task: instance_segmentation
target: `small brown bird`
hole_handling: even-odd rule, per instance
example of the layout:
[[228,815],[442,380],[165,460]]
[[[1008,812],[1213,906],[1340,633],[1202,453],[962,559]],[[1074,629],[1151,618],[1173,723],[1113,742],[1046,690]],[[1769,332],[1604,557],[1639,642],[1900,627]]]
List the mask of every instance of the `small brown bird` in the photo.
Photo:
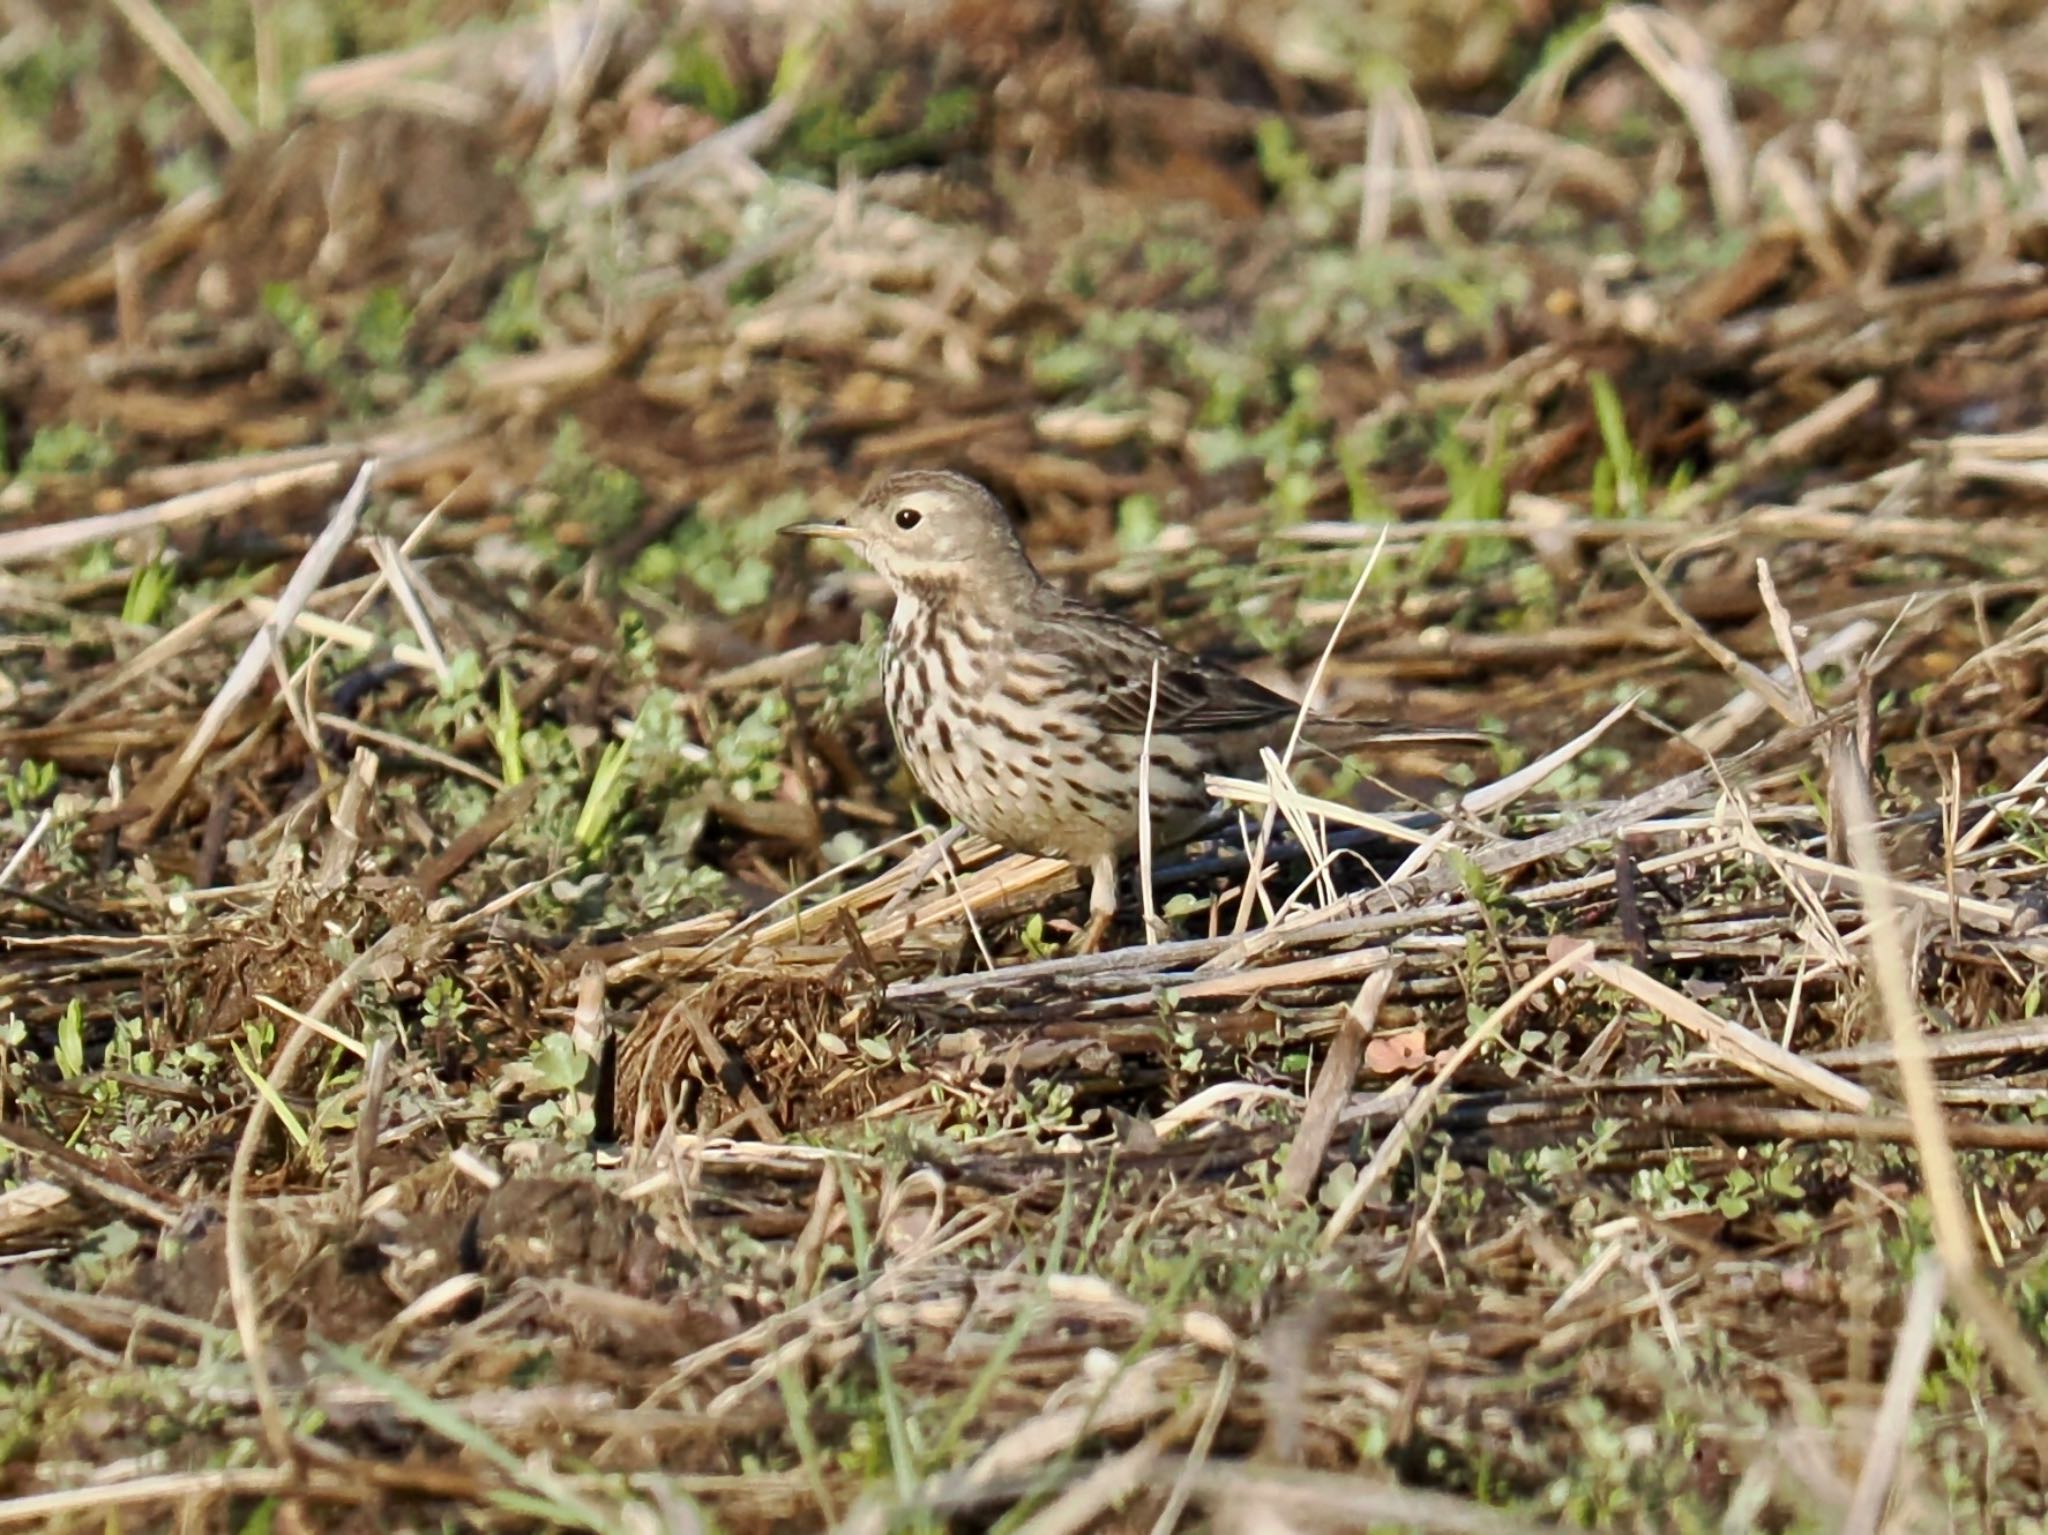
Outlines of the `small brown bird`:
[[[1064,859],[1091,872],[1090,919],[1081,946],[1098,946],[1114,914],[1116,866],[1139,842],[1138,769],[1151,713],[1149,803],[1160,842],[1180,841],[1215,813],[1203,776],[1213,772],[1256,772],[1260,746],[1280,744],[1301,706],[1255,682],[1181,651],[1151,630],[1067,597],[1037,573],[1003,509],[982,485],[951,472],[909,471],[885,476],[868,489],[844,523],[797,523],[782,531],[853,543],[896,594],[883,667],[886,708],[901,752],[921,787],[961,824],[1010,850]],[[1335,719],[1311,712],[1303,738],[1332,751],[1378,742],[1486,742],[1475,732]]]

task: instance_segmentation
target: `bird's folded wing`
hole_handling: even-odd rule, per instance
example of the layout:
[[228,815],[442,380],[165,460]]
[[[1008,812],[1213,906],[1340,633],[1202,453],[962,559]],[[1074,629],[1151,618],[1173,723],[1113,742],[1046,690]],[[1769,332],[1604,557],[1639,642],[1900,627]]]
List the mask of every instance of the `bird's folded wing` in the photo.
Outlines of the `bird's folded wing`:
[[[1044,632],[1033,637],[1033,650],[1062,656],[1070,670],[1071,683],[1105,731],[1142,735],[1149,715],[1154,732],[1200,735],[1280,731],[1294,722],[1299,704],[1243,676],[1180,651],[1151,630],[1098,610],[1071,603],[1043,620]],[[1459,727],[1416,725],[1384,720],[1347,719],[1311,711],[1305,723],[1308,742],[1336,754],[1376,745],[1488,745],[1493,738],[1486,732]],[[1152,712],[1155,662],[1157,667],[1156,712]]]
[[[1100,726],[1107,731],[1143,734],[1150,716],[1154,732],[1211,734],[1267,728],[1293,718],[1299,705],[1249,679],[1179,651],[1150,631],[1109,614],[1075,605],[1048,619],[1045,649],[1059,653],[1071,669],[1074,686],[1083,693]],[[1156,712],[1153,705],[1155,663],[1157,669]]]

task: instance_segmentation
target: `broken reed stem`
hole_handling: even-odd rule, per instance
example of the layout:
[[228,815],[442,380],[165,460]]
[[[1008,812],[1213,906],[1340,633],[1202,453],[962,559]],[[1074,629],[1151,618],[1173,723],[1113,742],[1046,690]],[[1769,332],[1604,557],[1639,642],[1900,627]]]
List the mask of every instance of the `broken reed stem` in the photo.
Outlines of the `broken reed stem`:
[[[1285,747],[1280,756],[1280,773],[1284,775],[1293,759],[1336,646],[1385,548],[1386,530],[1383,525],[1374,547],[1352,588],[1311,673]],[[1240,938],[1246,933],[1262,884],[1262,878],[1277,809],[1277,801],[1269,799],[1261,814],[1258,836],[1251,856],[1232,933]]]
[[1625,549],[1637,575],[1646,590],[1672,621],[1702,650],[1768,706],[1786,725],[1796,728],[1808,723],[1806,716],[1811,710],[1810,698],[1804,711],[1767,673],[1713,636],[1669,591],[1631,544]]
[[1397,972],[1392,961],[1366,978],[1346,1012],[1312,1088],[1277,1183],[1282,1196],[1299,1201],[1307,1201],[1319,1180],[1322,1162],[1363,1060],[1365,1043]]
[[1866,783],[1846,745],[1836,749],[1834,768],[1836,796],[1842,804],[1846,836],[1866,917],[1867,963],[1891,1036],[1901,1088],[1921,1156],[1937,1246],[1952,1276],[1973,1274],[1976,1262],[1975,1245],[1958,1171],[1926,1051],[1917,1001],[1913,995],[1905,958],[1907,941],[1874,829],[1876,816]]
[[1151,665],[1147,710],[1138,763],[1138,835],[1139,881],[1144,941],[1147,946],[1155,945],[1162,935],[1153,888],[1153,833],[1150,785],[1153,743],[1159,687],[1159,659],[1155,656]]
[[1805,1059],[1755,1031],[1715,1013],[1693,999],[1623,961],[1587,959],[1581,966],[1583,971],[1656,1010],[1662,1016],[1699,1036],[1724,1059],[1774,1085],[1790,1088],[1823,1103],[1863,1114],[1873,1106],[1871,1091]]
[[1932,1346],[1943,1297],[1945,1268],[1938,1257],[1924,1255],[1916,1269],[1903,1318],[1895,1338],[1893,1357],[1850,1507],[1840,1527],[1842,1535],[1875,1535],[1896,1477],[1899,1459],[1906,1445],[1912,1414]]
[[198,520],[229,517],[263,501],[302,489],[323,488],[340,478],[343,464],[329,460],[281,470],[187,492],[143,507],[0,532],[0,567],[51,557],[93,543],[124,537],[140,531],[159,530]]
[[220,82],[151,0],[110,0],[116,10],[187,91],[230,148],[241,148],[254,136],[248,122]]
[[350,488],[280,594],[274,614],[260,626],[175,761],[144,790],[137,791],[149,808],[137,836],[144,843],[154,836],[184,792],[212,744],[279,651],[282,634],[290,628],[356,530],[377,466],[376,459],[365,460]]

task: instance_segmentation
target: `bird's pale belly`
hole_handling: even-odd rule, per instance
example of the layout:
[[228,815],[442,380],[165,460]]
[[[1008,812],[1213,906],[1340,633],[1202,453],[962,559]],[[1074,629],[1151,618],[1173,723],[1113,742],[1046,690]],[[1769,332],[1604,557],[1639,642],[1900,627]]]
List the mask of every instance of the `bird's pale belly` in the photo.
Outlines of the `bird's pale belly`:
[[[1081,863],[1130,852],[1138,843],[1137,762],[1141,743],[1126,734],[1089,731],[1079,702],[1054,689],[1038,693],[982,674],[986,670],[956,658],[950,669],[915,651],[907,661],[893,646],[884,674],[888,709],[903,758],[924,791],[963,826],[1009,849]],[[1151,787],[1155,826],[1163,837],[1175,836],[1206,799],[1192,751],[1176,740],[1154,740]]]

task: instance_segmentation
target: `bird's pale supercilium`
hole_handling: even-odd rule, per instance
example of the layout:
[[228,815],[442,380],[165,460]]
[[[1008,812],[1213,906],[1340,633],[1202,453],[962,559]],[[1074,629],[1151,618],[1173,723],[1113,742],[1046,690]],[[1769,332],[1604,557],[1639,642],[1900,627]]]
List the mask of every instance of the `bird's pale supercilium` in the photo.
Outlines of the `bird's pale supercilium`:
[[[1256,772],[1259,747],[1282,743],[1300,705],[1232,671],[1188,655],[1147,629],[1065,595],[1038,574],[1003,509],[981,484],[945,471],[905,471],[876,481],[841,523],[798,523],[786,532],[847,541],[857,547],[896,595],[883,668],[886,708],[902,754],[920,786],[958,822],[1010,850],[1068,860],[1093,876],[1086,945],[1099,943],[1114,912],[1116,867],[1139,843],[1138,771],[1157,671],[1157,698],[1151,726],[1149,799],[1161,846],[1194,831],[1215,811],[1203,779],[1210,772]],[[1484,741],[1472,732],[1309,715],[1304,738],[1330,750],[1346,750],[1372,742]]]

